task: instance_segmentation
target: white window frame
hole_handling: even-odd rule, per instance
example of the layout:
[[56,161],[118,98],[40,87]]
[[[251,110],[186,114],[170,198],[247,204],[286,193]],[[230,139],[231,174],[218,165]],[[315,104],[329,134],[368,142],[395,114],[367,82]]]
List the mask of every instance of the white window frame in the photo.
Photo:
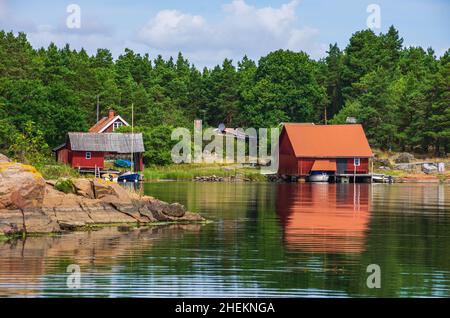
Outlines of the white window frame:
[[122,127],[123,125],[124,124],[120,121],[117,121],[113,123],[113,131],[114,131],[118,128]]
[[92,158],[92,153],[90,151],[88,152],[89,151],[85,152],[85,159],[87,160],[91,160]]
[[354,166],[356,167],[360,166],[361,163],[360,158],[354,158]]

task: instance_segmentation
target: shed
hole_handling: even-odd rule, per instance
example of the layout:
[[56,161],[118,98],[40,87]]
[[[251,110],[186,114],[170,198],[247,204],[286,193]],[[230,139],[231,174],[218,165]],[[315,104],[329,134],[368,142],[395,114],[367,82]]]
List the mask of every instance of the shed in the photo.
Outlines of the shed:
[[310,175],[312,171],[324,171],[336,176],[348,174],[369,174],[369,160],[373,155],[362,126],[359,124],[335,125],[293,124],[289,123],[285,123],[281,132],[279,142],[279,166],[278,173],[283,175],[299,177],[305,177]]

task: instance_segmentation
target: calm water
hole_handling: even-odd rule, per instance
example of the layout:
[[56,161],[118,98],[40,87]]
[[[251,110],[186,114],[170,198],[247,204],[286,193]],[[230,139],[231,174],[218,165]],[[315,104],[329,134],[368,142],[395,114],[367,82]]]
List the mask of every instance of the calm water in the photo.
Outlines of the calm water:
[[[114,227],[92,232],[78,232],[59,236],[31,237],[24,241],[0,242],[0,296],[31,296],[48,297],[59,296],[146,297],[207,296],[211,297],[268,296],[323,296],[346,297],[369,296],[401,297],[422,296],[450,296],[450,186],[423,184],[370,185],[366,184],[242,184],[220,183],[183,183],[168,182],[144,184],[145,193],[164,200],[180,202],[214,222],[203,225],[175,225],[145,228],[124,232]],[[370,289],[365,285],[368,274],[365,270],[369,264],[378,264],[381,269],[381,289]],[[68,264],[78,264],[81,269],[81,289],[69,289],[66,285]]]

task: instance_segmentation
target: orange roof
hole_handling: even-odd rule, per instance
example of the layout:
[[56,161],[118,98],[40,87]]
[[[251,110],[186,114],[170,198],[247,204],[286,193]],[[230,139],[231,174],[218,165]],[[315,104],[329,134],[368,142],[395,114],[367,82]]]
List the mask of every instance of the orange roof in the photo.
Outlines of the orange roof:
[[106,117],[101,118],[96,124],[89,129],[90,134],[91,133],[99,133],[103,132],[115,122],[115,121],[120,120],[124,125],[129,126],[129,124],[119,115],[115,115],[114,111],[110,109],[108,116]]
[[286,133],[289,138],[296,156],[299,157],[319,157],[323,158],[350,157],[372,157],[373,155],[361,124],[337,125],[315,125],[293,124],[287,123],[283,125]]
[[89,132],[96,133],[98,133],[104,126],[105,125],[110,121],[110,118],[108,117],[103,117],[103,118],[99,120],[96,124],[89,129]]
[[336,171],[336,161],[320,159],[316,160],[315,159],[313,166],[312,165],[311,171]]

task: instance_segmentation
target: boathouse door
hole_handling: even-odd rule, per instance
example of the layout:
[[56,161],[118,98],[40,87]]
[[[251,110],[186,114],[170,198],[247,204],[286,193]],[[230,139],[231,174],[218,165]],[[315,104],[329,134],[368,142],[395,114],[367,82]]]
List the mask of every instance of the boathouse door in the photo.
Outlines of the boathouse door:
[[337,174],[344,174],[346,172],[347,168],[347,159],[343,158],[345,159],[337,159]]

